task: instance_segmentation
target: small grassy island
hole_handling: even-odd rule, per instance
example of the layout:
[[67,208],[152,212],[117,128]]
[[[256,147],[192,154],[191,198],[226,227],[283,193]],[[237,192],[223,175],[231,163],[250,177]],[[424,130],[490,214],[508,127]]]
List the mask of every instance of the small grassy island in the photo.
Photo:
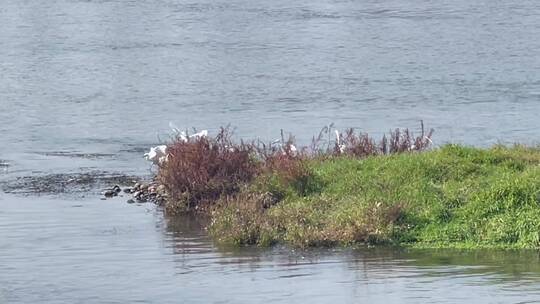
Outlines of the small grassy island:
[[517,145],[509,147],[500,145],[487,149],[448,144],[437,148],[431,147],[431,132],[424,132],[423,127],[421,134],[415,138],[408,130],[395,130],[378,142],[367,135],[350,130],[342,134],[325,128],[309,148],[297,149],[290,138],[275,144],[233,142],[226,128],[215,138],[204,137],[193,140],[174,140],[168,147],[169,159],[160,165],[156,179],[167,191],[165,209],[168,214],[190,212],[210,214],[209,232],[218,242],[239,245],[254,244],[264,246],[280,243],[298,247],[373,244],[426,247],[465,248],[540,248],[540,149]]

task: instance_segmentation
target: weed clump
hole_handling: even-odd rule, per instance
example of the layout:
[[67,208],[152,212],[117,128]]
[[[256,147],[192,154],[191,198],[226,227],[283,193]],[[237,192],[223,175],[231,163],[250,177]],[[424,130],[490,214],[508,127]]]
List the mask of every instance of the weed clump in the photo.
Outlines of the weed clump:
[[433,128],[426,132],[423,121],[420,121],[420,135],[416,136],[413,132],[408,129],[401,129],[397,128],[389,132],[387,136],[385,133],[379,141],[365,132],[358,132],[352,128],[347,129],[343,132],[338,131],[333,124],[323,127],[317,136],[312,138],[311,145],[304,150],[308,150],[311,157],[326,158],[330,156],[346,156],[358,158],[363,158],[372,156],[383,155],[397,154],[409,152],[419,152],[428,150],[432,145]]
[[259,170],[259,165],[257,160],[253,158],[253,146],[249,144],[235,144],[231,139],[231,133],[227,128],[222,128],[219,134],[213,138],[204,137],[193,139],[186,139],[176,138],[168,147],[168,160],[159,167],[157,179],[160,184],[164,185],[168,193],[169,199],[165,208],[171,213],[201,210],[212,204],[223,195],[230,195],[239,191],[240,186],[252,180]]
[[212,219],[210,227],[210,231],[218,242],[236,245],[258,245],[267,246],[274,243],[279,239],[276,235],[275,225],[270,218],[266,216],[266,211],[275,204],[276,200],[270,193],[244,192],[234,196],[222,197],[216,205],[211,214]]

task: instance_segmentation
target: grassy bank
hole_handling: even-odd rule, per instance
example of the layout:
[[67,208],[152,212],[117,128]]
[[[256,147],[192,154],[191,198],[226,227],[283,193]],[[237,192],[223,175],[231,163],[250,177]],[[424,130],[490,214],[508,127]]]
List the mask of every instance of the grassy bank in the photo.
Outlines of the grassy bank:
[[[427,151],[413,150],[407,145],[390,153],[385,152],[382,144],[371,145],[373,153],[365,153],[366,142],[357,141],[356,148],[363,147],[361,155],[335,147],[318,154],[293,154],[286,150],[269,153],[266,157],[253,157],[255,151],[251,146],[238,148],[237,160],[243,164],[242,169],[230,162],[215,178],[208,172],[216,172],[216,168],[203,170],[205,175],[196,191],[185,188],[170,202],[174,206],[193,206],[204,200],[212,219],[209,230],[218,242],[238,245],[253,244],[264,246],[281,243],[299,247],[368,244],[378,244],[432,247],[471,247],[540,248],[540,149],[519,146],[509,147],[498,146],[488,149],[449,145]],[[408,145],[423,138],[400,134],[396,143],[408,140]],[[177,172],[170,167],[161,170],[162,180],[166,184],[165,173]],[[204,160],[198,165],[223,161],[216,151],[216,161]],[[204,143],[218,150],[216,143]],[[233,176],[234,181],[223,177]],[[194,183],[183,181],[187,186]],[[168,188],[176,189],[173,183]],[[226,153],[233,153],[229,147]]]
[[497,147],[487,150],[449,145],[433,151],[420,153],[370,157],[365,159],[342,157],[309,161],[308,166],[311,174],[308,188],[300,191],[296,186],[264,181],[243,191],[249,192],[267,193],[283,197],[279,203],[267,208],[261,208],[258,201],[260,197],[246,199],[247,193],[215,210],[211,230],[214,236],[223,242],[238,244],[256,244],[267,245],[277,242],[289,243],[295,246],[346,245],[358,243],[408,245],[431,247],[506,247],[535,248],[539,247],[540,225],[540,150],[521,147]]

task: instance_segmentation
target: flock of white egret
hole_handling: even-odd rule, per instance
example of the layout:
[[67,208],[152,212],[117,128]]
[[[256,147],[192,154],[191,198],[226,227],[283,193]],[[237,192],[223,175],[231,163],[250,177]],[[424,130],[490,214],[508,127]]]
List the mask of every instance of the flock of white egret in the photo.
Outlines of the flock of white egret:
[[[162,164],[168,160],[169,154],[167,151],[167,145],[158,145],[150,148],[149,152],[143,154],[144,158],[149,161],[156,165]],[[190,140],[196,140],[208,136],[208,130],[203,130],[194,134],[188,136],[185,131],[181,131],[173,124],[169,122],[169,125],[174,133],[175,133],[181,142],[187,142]]]
[[[161,164],[167,161],[169,156],[166,145],[158,145],[150,148],[149,152],[144,154],[145,159],[151,162],[155,165]],[[208,135],[208,130],[203,130],[194,134],[189,135],[184,131],[180,131],[174,124],[170,123],[169,125],[179,140],[183,142],[187,142],[190,140],[195,140],[209,136]],[[290,153],[297,156],[298,150],[295,145],[291,143],[287,143],[284,145],[281,140],[277,140],[271,143],[274,144],[278,144],[281,151],[283,155]],[[342,141],[340,132],[338,130],[334,130],[336,139],[335,142],[338,149],[340,153],[344,153],[347,147]],[[431,138],[424,136],[430,143],[432,143]],[[410,150],[414,150],[416,148],[414,144],[410,148]]]
[[[145,159],[151,162],[155,165],[161,164],[167,161],[169,156],[166,145],[158,145],[150,148],[149,152],[145,153],[144,156]],[[185,131],[180,131],[174,124],[170,123],[169,125],[179,140],[183,142],[187,142],[190,140],[196,140],[208,136],[208,130],[203,130],[191,135],[187,135]],[[275,140],[272,144],[280,143],[280,149],[284,155],[288,153],[295,155],[298,153],[297,147],[291,143],[287,143],[286,145],[281,144],[281,140]],[[340,134],[338,130],[335,130],[337,148],[338,146],[340,153],[345,153],[346,145],[341,142]]]

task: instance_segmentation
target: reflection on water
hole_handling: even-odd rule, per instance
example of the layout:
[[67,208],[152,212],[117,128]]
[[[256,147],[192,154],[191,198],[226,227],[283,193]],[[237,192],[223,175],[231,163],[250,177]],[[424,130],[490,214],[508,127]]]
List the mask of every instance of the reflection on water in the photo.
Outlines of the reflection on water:
[[257,301],[298,302],[310,301],[324,303],[331,301],[353,302],[364,299],[381,303],[431,301],[452,303],[459,302],[517,302],[540,299],[540,257],[537,251],[449,250],[417,250],[393,248],[330,249],[293,250],[283,247],[271,249],[249,248],[234,249],[214,247],[203,230],[205,223],[192,218],[179,218],[166,221],[166,239],[170,241],[175,255],[177,274],[196,277],[193,286],[206,285],[210,292],[227,301],[227,295],[237,300],[239,294],[247,302]]
[[330,249],[296,250],[284,247],[268,249],[216,247],[203,230],[206,222],[192,218],[165,219],[152,205],[126,205],[121,199],[77,201],[13,196],[1,193],[0,201],[0,300],[9,303],[71,303],[75,302],[124,303],[130,302],[153,303],[264,303],[268,302],[287,303],[326,303],[330,302],[413,303],[424,302],[463,303],[526,302],[540,299],[540,259],[537,251],[485,251],[417,250],[390,248]]

